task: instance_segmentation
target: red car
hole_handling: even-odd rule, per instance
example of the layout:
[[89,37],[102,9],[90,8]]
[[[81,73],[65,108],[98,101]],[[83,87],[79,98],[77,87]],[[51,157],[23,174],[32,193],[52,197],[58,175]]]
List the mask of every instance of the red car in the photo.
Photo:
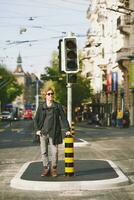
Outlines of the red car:
[[33,114],[31,109],[28,109],[24,111],[24,113],[23,118],[26,119],[32,119],[33,118]]

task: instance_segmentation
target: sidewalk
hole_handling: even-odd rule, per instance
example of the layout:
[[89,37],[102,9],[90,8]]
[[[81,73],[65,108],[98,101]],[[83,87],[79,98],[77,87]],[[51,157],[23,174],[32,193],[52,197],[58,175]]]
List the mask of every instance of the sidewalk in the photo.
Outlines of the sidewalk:
[[98,129],[111,129],[124,130],[129,130],[127,129],[131,130],[129,129],[134,129],[134,126],[130,126],[127,128],[123,128],[122,126],[122,128],[110,126],[103,126],[92,124],[90,124],[86,121],[81,121],[83,122],[78,122],[77,125],[77,127],[82,127],[86,128],[84,127],[91,129],[89,128]]

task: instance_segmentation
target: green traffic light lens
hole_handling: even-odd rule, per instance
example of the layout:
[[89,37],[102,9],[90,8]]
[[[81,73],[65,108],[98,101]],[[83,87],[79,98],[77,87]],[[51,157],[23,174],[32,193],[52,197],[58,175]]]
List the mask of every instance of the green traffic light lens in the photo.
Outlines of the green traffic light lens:
[[73,70],[77,68],[77,63],[74,61],[68,61],[67,64],[67,69],[70,70],[70,69]]

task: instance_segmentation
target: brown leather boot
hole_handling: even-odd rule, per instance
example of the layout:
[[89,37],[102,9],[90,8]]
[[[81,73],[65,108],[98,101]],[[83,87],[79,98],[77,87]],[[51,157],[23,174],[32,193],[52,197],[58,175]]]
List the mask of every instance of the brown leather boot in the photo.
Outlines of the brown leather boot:
[[50,174],[50,168],[48,166],[44,166],[43,169],[43,171],[41,175],[42,177],[45,176],[49,176]]
[[57,175],[57,166],[53,166],[51,169],[51,176],[53,177],[57,177],[58,173]]

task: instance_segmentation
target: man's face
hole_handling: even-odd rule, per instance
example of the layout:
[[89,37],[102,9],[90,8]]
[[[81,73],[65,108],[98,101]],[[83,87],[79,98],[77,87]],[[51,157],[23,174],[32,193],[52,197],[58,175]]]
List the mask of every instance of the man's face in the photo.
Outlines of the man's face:
[[52,90],[48,90],[50,91],[47,91],[46,96],[46,100],[53,100],[54,96],[54,92]]

